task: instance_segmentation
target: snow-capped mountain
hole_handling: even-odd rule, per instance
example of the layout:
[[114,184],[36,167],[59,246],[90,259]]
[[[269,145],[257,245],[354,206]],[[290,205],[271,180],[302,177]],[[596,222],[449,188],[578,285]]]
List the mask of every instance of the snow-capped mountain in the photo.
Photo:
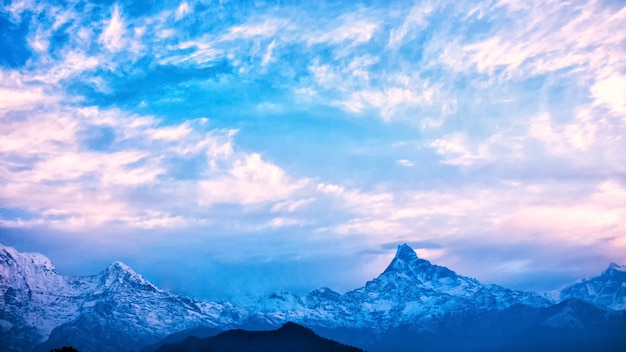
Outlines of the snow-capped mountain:
[[[359,336],[369,339],[373,333],[384,336],[408,329],[413,333],[436,334],[447,324],[474,316],[489,320],[500,315],[493,312],[522,312],[550,307],[552,302],[534,293],[511,290],[497,285],[485,284],[419,258],[407,244],[399,246],[395,257],[383,273],[360,288],[341,294],[325,287],[301,296],[288,292],[275,293],[245,307],[186,298],[160,289],[122,263],[116,262],[97,275],[72,277],[59,275],[48,258],[37,253],[21,253],[12,248],[0,245],[0,346],[3,351],[47,351],[70,343],[82,352],[135,350],[156,342],[169,334],[202,326],[216,331],[241,327],[255,329],[281,326],[287,322],[295,322],[339,338]],[[578,297],[599,305],[621,309],[624,303],[624,267],[613,265],[598,278],[586,280],[562,292],[562,298]]]
[[405,244],[398,247],[397,253],[391,263],[382,274],[362,287],[341,295],[327,288],[314,291],[302,297],[289,293],[276,293],[261,300],[256,307],[250,307],[255,322],[260,324],[264,318],[268,326],[277,326],[285,320],[296,322],[307,325],[328,328],[363,328],[383,330],[406,324],[421,325],[448,313],[470,310],[485,310],[502,309],[517,304],[539,307],[551,305],[549,301],[535,293],[510,290],[497,285],[485,285],[474,279],[458,275],[450,269],[432,264],[426,260],[418,258],[414,250]]
[[40,254],[34,253],[20,253],[12,248],[0,246],[0,292],[3,298],[0,320],[3,345],[10,347],[14,342],[20,345],[28,345],[44,341],[50,334],[54,328],[66,322],[78,318],[80,305],[78,304],[85,292],[95,287],[96,283],[95,278],[90,277],[80,278],[65,277],[57,275],[54,267],[48,258]]
[[616,310],[626,310],[626,266],[611,263],[609,266],[600,276],[588,279],[584,279],[579,282],[565,288],[560,291],[559,297],[561,301],[568,299],[575,298],[592,303],[598,306]]
[[[81,351],[89,351],[95,345],[98,351],[115,350],[123,343],[125,347],[138,347],[155,341],[168,334],[202,325],[222,328],[238,326],[247,316],[247,312],[228,303],[223,304],[185,298],[159,289],[123,263],[115,262],[102,272],[94,276],[72,277],[58,275],[49,259],[40,254],[18,252],[12,248],[0,245],[0,292],[4,298],[0,315],[0,341],[7,350],[22,350],[24,346],[33,346],[48,340],[42,349],[46,351],[55,347],[54,342],[62,343],[83,339]],[[81,345],[79,340],[75,345]]]

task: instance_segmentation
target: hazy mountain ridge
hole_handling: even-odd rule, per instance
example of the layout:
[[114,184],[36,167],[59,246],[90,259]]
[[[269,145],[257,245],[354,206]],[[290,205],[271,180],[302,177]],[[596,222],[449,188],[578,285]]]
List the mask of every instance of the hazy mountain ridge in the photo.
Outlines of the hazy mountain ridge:
[[536,352],[541,351],[591,351],[618,352],[626,350],[626,312],[610,311],[576,299],[572,299],[547,307],[532,307],[525,305],[516,305],[500,310],[476,310],[453,312],[434,322],[430,330],[422,330],[411,324],[394,327],[377,336],[370,331],[362,331],[334,334],[330,332],[327,336],[352,345],[364,347],[371,352],[396,351],[413,351],[428,352],[453,351],[457,352],[512,351]]
[[[274,294],[259,300],[256,304],[243,307],[182,297],[160,289],[122,263],[116,262],[97,275],[81,277],[59,276],[49,259],[40,254],[24,253],[0,245],[0,287],[3,298],[0,320],[0,344],[8,351],[26,350],[35,346],[37,350],[45,351],[63,345],[71,344],[83,351],[115,351],[137,349],[156,342],[167,335],[201,326],[218,330],[242,327],[254,330],[279,327],[287,322],[295,322],[332,335],[342,331],[362,331],[365,339],[371,339],[371,334],[385,334],[406,329],[419,334],[437,333],[443,323],[468,315],[492,317],[492,312],[500,312],[517,307],[528,307],[521,310],[550,308],[552,302],[535,293],[510,290],[497,285],[485,285],[474,279],[458,275],[453,271],[419,258],[408,245],[399,246],[395,257],[383,273],[362,287],[342,295],[327,288],[315,290],[304,296],[298,296],[288,292]],[[593,295],[575,285],[562,291],[562,298],[582,298],[595,304],[623,302],[623,267],[613,265],[598,278],[582,282],[594,287]],[[548,324],[568,324],[575,320],[556,314]],[[598,297],[610,294],[617,298],[610,300]],[[607,289],[602,289],[603,282],[608,284]]]

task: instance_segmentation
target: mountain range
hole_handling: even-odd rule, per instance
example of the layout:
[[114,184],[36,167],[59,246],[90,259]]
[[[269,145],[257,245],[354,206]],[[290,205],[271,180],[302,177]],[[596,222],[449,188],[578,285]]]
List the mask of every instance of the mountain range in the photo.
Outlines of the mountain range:
[[[568,341],[576,342],[572,347],[593,343],[596,350],[626,347],[626,310],[626,267],[612,263],[599,277],[582,280],[560,291],[555,301],[536,293],[511,290],[498,285],[484,284],[418,257],[412,248],[405,244],[398,247],[395,257],[382,274],[355,290],[341,294],[324,287],[301,296],[288,292],[275,293],[246,306],[238,306],[228,302],[212,302],[184,297],[160,289],[120,262],[115,262],[98,274],[90,276],[60,276],[49,259],[38,253],[21,253],[10,247],[0,245],[0,345],[4,351],[45,351],[71,344],[81,352],[100,351],[129,351],[162,344],[161,339],[176,332],[181,338],[192,335],[188,331],[210,331],[209,336],[230,329],[268,330],[277,328],[288,322],[298,323],[325,337],[373,351],[387,349],[394,344],[394,350],[410,350],[419,344],[421,350],[496,350],[516,340],[515,346],[523,346],[534,339],[562,345]],[[537,351],[537,346],[526,346]]]

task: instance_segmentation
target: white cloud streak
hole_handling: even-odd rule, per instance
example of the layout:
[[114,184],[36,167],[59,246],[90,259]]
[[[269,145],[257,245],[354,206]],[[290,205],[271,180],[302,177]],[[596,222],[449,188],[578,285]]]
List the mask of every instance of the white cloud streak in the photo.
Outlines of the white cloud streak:
[[175,17],[177,21],[192,13],[191,9],[189,5],[186,1],[182,1],[176,10],[176,17]]
[[123,20],[121,17],[121,11],[119,5],[115,4],[113,8],[110,20],[109,21],[100,38],[100,39],[107,48],[109,50],[113,52],[120,51],[124,47],[125,43],[124,36],[126,32],[126,28]]
[[[30,212],[38,220],[6,222],[7,226],[45,225],[68,229],[76,229],[113,224],[132,227],[148,228],[197,224],[205,221],[184,210],[198,206],[207,207],[220,203],[253,204],[285,200],[306,184],[306,180],[291,180],[281,168],[265,161],[259,154],[232,151],[233,130],[206,130],[206,118],[173,126],[161,126],[160,121],[150,117],[129,115],[117,110],[102,110],[94,107],[77,109],[54,104],[42,104],[43,99],[14,117],[5,116],[0,129],[3,139],[0,149],[2,160],[0,167],[0,203],[5,206],[16,207]],[[187,180],[176,180],[170,160],[206,160],[200,173]],[[149,204],[128,196],[144,189],[151,189],[153,201]],[[99,140],[88,130],[111,131],[111,141]],[[93,149],[89,146],[93,144],[100,149]],[[188,193],[195,188],[198,192]]]

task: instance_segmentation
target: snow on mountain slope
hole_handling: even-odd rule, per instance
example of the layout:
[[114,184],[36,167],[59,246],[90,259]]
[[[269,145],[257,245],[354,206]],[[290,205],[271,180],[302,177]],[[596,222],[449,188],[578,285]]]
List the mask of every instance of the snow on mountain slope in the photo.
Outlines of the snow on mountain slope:
[[160,335],[201,325],[208,326],[230,326],[240,322],[241,314],[226,312],[230,306],[182,297],[158,288],[121,262],[115,262],[99,275],[98,283],[93,291],[89,292],[81,309],[81,314],[99,314],[119,324],[127,324],[131,328],[150,334]]
[[39,350],[46,351],[52,348],[70,343],[82,351],[115,351],[140,348],[156,341],[172,333],[202,326],[220,328],[239,326],[247,316],[246,311],[228,304],[213,303],[182,297],[160,289],[149,282],[122,263],[115,262],[99,275],[98,283],[93,291],[89,292],[80,310],[79,319],[65,323],[54,330],[45,344]]
[[571,298],[575,298],[592,303],[596,305],[614,310],[626,310],[626,266],[611,263],[609,266],[600,276],[583,280],[561,290],[559,297],[561,301],[563,301]]
[[379,276],[362,287],[342,295],[327,289],[314,291],[302,297],[287,293],[274,294],[260,301],[257,307],[252,307],[257,323],[264,321],[268,326],[275,326],[286,320],[327,328],[343,327],[358,328],[371,328],[382,330],[409,323],[418,325],[450,312],[469,310],[503,309],[518,303],[538,307],[551,305],[549,301],[534,293],[515,291],[496,285],[484,285],[474,279],[461,276],[444,267],[434,265],[423,259],[418,258],[413,249],[405,244],[399,246],[395,257],[385,271]]
[[[172,333],[201,326],[223,329],[241,327],[257,329],[279,326],[289,321],[322,329],[358,329],[377,332],[408,326],[415,331],[430,331],[446,316],[500,311],[512,307],[545,307],[551,305],[550,301],[534,293],[510,290],[497,285],[483,284],[475,279],[459,275],[449,269],[417,257],[414,250],[405,244],[398,247],[396,255],[384,272],[358,289],[341,294],[324,287],[301,296],[288,292],[276,293],[261,299],[247,307],[240,307],[227,303],[216,303],[182,297],[160,289],[121,262],[114,263],[97,275],[76,277],[58,275],[49,259],[40,254],[20,253],[12,248],[0,245],[0,345],[9,351],[24,350],[40,343],[38,350],[45,351],[70,343],[82,351],[114,351],[122,349],[138,349]],[[575,297],[616,309],[624,306],[624,267],[613,265],[599,277],[585,281],[561,292],[562,298]]]
[[76,331],[98,331],[94,327],[106,330],[112,334],[116,332],[130,332],[139,342],[155,340],[173,332],[200,326],[231,327],[240,325],[247,316],[247,311],[230,305],[189,299],[159,289],[120,261],[116,262],[97,275],[81,277],[71,277],[58,275],[49,259],[40,254],[18,252],[12,248],[0,245],[0,293],[3,297],[0,321],[0,340],[2,344],[16,349],[45,341],[52,333],[67,339],[75,338]]
[[55,327],[78,317],[80,305],[77,304],[88,290],[96,286],[95,278],[91,277],[77,278],[59,276],[49,259],[39,253],[20,253],[12,248],[0,245],[0,291],[3,297],[2,312],[5,320],[3,332],[9,332],[15,322],[19,326],[31,327],[35,333],[30,337],[36,341],[45,339]]

